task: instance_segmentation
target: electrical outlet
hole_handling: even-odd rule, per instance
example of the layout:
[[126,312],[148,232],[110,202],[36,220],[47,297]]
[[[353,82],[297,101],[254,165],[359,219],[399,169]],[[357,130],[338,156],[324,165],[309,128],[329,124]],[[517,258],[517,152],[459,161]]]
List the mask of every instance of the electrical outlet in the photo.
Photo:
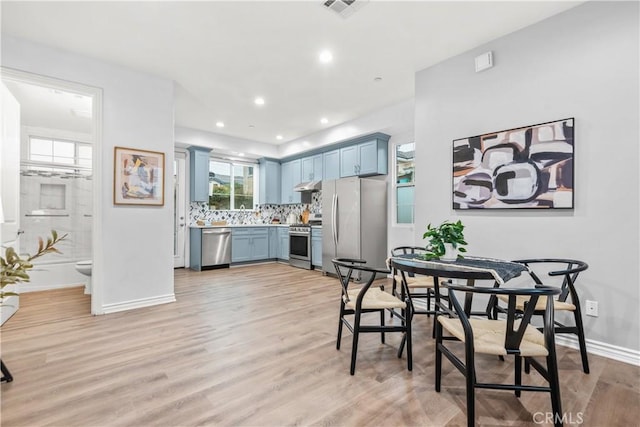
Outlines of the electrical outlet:
[[598,303],[599,302],[595,301],[586,300],[586,314],[587,316],[598,317]]

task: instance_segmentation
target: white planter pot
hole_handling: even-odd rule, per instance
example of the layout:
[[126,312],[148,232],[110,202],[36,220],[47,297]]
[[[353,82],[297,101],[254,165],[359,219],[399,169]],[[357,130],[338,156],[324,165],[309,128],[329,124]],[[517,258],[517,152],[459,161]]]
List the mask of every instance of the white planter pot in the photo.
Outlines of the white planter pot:
[[440,257],[441,260],[446,261],[454,261],[456,260],[458,256],[458,251],[456,247],[455,249],[451,243],[444,243],[445,249],[445,254]]

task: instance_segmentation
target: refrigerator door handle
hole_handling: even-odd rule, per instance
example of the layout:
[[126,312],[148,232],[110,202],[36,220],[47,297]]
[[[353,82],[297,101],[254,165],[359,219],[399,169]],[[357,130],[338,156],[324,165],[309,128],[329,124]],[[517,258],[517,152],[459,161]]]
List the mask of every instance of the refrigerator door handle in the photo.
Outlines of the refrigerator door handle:
[[332,207],[332,225],[333,229],[332,229],[334,244],[337,247],[338,240],[337,231],[337,194],[333,194]]

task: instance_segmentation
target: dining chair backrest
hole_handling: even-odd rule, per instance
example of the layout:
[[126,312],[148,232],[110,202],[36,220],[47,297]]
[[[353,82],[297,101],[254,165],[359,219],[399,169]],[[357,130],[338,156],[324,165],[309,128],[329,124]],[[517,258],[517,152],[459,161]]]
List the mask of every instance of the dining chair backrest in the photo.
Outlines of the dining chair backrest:
[[[557,295],[561,292],[558,287],[540,286],[532,288],[508,288],[471,286],[461,285],[443,282],[442,285],[450,290],[476,294],[493,295],[503,295],[508,297],[508,303],[506,311],[506,319],[505,348],[508,354],[518,354],[522,339],[534,313],[539,297]],[[449,292],[450,301],[455,311],[455,315],[461,321],[465,335],[465,343],[473,343],[472,329],[468,315],[460,304],[454,292]],[[545,346],[549,348],[555,345],[553,329],[554,321],[553,299],[547,297],[543,331],[545,339]],[[530,298],[529,303],[525,305],[524,312],[517,310],[517,300],[520,295]]]
[[[380,268],[366,266],[366,261],[361,259],[341,258],[333,258],[332,262],[334,266],[342,287],[342,293],[347,302],[349,299],[349,295],[348,290],[350,282],[354,279],[354,273],[358,272],[369,273],[369,276],[365,284],[361,289],[361,291],[358,297],[358,305],[366,292],[371,286],[378,275],[384,275],[389,273],[389,270]],[[361,280],[365,281],[364,276]]]
[[522,263],[528,267],[530,275],[537,285],[542,285],[543,281],[534,270],[535,267],[531,264],[540,265],[547,265],[552,266],[557,265],[561,265],[565,268],[554,268],[546,273],[551,277],[562,276],[561,292],[557,300],[565,302],[569,294],[571,294],[573,304],[577,301],[578,295],[575,287],[575,283],[578,277],[579,273],[588,269],[588,263],[581,261],[572,259],[554,258],[542,258],[540,259],[528,259],[514,260],[514,262]]

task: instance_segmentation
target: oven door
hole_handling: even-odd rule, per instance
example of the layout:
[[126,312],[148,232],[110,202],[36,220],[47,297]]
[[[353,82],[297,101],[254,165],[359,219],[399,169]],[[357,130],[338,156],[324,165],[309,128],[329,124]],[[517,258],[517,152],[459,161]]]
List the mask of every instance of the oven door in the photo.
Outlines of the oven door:
[[311,261],[311,250],[310,233],[302,233],[290,232],[289,237],[289,249],[290,247],[289,255],[290,259],[296,259],[306,261]]

